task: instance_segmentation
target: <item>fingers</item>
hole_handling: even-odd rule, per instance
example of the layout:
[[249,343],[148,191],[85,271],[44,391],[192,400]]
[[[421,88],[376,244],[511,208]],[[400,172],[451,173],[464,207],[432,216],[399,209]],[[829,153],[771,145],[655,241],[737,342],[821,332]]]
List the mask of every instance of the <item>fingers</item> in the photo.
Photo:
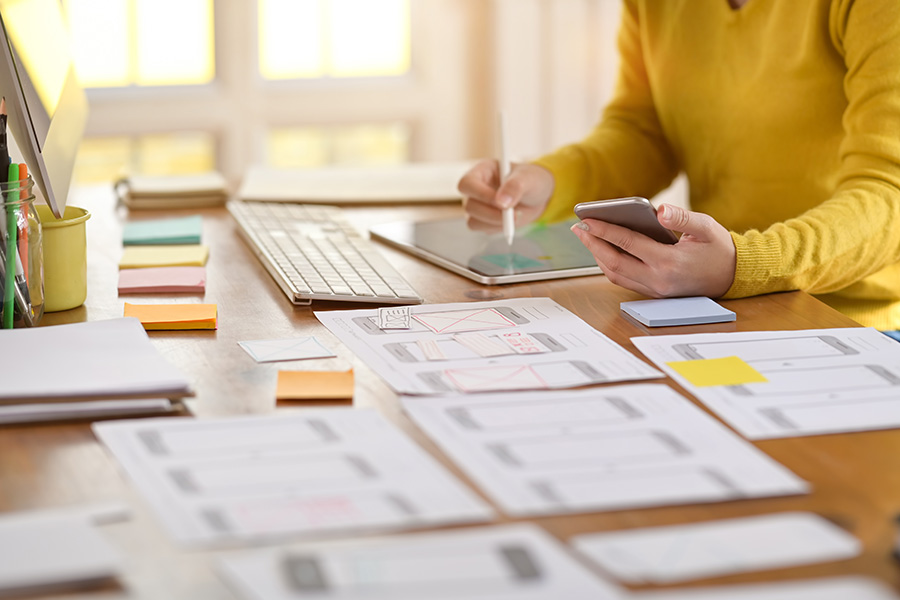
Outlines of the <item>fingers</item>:
[[[592,254],[605,274],[612,282],[649,295],[656,296],[648,287],[636,282],[647,278],[648,267],[640,260],[633,255],[622,252],[616,245],[594,235],[583,227],[586,223],[582,222],[573,225],[572,230],[579,239]],[[630,287],[627,283],[640,287]]]
[[458,189],[465,199],[472,199],[484,203],[493,204],[499,183],[499,167],[496,160],[482,160],[465,173],[458,183]]
[[717,222],[708,215],[701,213],[689,211],[677,206],[662,203],[657,212],[657,217],[661,225],[671,230],[696,237],[702,240],[710,240],[713,229],[718,226]]

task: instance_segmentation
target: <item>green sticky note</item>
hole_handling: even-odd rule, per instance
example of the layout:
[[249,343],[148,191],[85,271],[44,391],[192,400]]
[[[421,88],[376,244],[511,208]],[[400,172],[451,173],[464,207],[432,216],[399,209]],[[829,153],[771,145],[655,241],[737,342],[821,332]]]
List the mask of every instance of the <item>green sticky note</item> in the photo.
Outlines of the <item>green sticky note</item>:
[[481,258],[499,267],[504,268],[522,269],[542,266],[541,262],[527,257],[517,253],[502,254],[484,255]]
[[671,362],[665,363],[693,385],[699,387],[724,386],[742,385],[752,383],[767,383],[767,379],[750,365],[735,355],[721,358]]
[[123,232],[123,245],[176,245],[199,244],[201,239],[202,216],[197,215],[183,218],[144,220],[126,223]]

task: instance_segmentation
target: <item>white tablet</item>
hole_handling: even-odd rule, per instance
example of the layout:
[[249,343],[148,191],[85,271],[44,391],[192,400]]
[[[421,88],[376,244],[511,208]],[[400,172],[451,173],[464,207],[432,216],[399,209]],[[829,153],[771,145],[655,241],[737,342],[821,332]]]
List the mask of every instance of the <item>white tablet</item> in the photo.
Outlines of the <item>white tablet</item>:
[[501,233],[491,234],[469,230],[462,217],[428,222],[397,222],[374,226],[370,230],[372,238],[401,249],[468,278],[484,284],[502,284],[602,274],[593,257],[569,229],[575,220],[549,225],[531,225],[518,229],[513,244],[509,247]]

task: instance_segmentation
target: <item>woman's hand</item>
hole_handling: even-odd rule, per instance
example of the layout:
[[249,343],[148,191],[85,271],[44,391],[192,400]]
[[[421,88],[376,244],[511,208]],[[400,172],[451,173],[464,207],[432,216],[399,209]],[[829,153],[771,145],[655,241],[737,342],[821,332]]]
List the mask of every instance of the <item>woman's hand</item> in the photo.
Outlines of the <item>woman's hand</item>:
[[467,224],[470,229],[489,232],[496,232],[502,230],[502,209],[514,206],[517,226],[531,222],[542,214],[553,192],[555,184],[552,174],[544,168],[531,164],[514,164],[506,181],[500,186],[499,166],[497,160],[482,160],[466,173],[459,182],[458,189],[463,195],[463,204],[466,214]]
[[657,213],[658,220],[664,227],[683,234],[675,245],[663,244],[623,227],[592,219],[587,219],[574,225],[572,230],[593,255],[610,282],[651,297],[704,296],[715,298],[725,295],[734,280],[736,253],[730,233],[714,219],[706,214],[688,211],[671,205],[662,204]]

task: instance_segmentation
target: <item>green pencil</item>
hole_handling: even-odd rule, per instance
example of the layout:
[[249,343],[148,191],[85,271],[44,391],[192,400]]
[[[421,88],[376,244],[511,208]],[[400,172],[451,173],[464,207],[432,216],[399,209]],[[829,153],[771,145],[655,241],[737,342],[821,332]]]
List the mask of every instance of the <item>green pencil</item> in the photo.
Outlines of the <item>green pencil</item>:
[[7,240],[3,308],[3,328],[12,329],[14,320],[15,278],[18,228],[15,207],[19,199],[18,185],[19,179],[19,171],[18,164],[14,163],[9,165],[8,180],[10,186],[16,185],[16,191],[8,191],[5,198],[7,205]]

